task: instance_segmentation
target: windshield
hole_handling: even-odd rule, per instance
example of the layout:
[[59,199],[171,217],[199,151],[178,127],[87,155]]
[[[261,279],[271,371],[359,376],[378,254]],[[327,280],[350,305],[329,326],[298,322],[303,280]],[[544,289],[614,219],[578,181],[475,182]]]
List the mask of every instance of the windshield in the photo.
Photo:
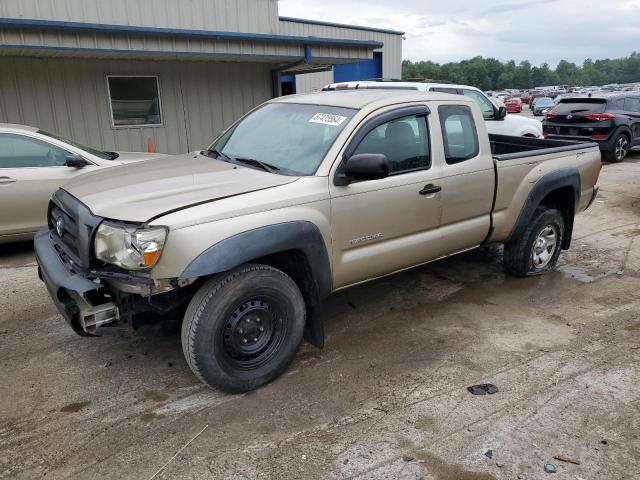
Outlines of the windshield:
[[248,159],[255,160],[276,168],[282,172],[297,175],[311,175],[316,171],[327,152],[339,134],[357,111],[353,109],[314,105],[283,103],[274,103],[266,105],[251,113],[222,135],[209,149],[235,159]]
[[548,98],[540,98],[536,100],[536,104],[539,105],[551,105],[554,103],[552,99]]
[[46,131],[40,130],[39,129],[38,133],[55,139],[60,141],[71,145],[104,160],[115,160],[119,155],[115,152],[107,152],[95,149],[84,145],[74,141]]

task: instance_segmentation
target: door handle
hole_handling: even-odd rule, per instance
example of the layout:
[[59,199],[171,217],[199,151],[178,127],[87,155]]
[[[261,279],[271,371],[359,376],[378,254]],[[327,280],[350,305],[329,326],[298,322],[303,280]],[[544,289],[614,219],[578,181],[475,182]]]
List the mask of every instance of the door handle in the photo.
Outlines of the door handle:
[[16,180],[10,177],[5,176],[1,176],[3,177],[0,177],[0,185],[4,185],[9,184],[16,182]]
[[427,184],[423,189],[419,191],[420,196],[421,195],[428,195],[437,193],[441,191],[442,187],[437,185],[431,184]]

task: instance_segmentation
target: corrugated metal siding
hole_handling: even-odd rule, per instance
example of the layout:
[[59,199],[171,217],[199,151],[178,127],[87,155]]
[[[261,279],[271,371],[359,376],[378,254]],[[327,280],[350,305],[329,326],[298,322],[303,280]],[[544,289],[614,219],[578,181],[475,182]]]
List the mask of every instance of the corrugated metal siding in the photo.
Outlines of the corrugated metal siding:
[[[174,52],[186,52],[200,54],[236,54],[257,56],[250,61],[261,61],[256,57],[264,55],[302,58],[305,54],[302,45],[294,44],[268,44],[257,42],[244,42],[209,39],[193,39],[102,33],[98,34],[45,31],[24,30],[13,29],[0,29],[0,41],[1,45],[59,47],[71,49],[75,48],[92,50],[111,50],[167,52],[167,56]],[[357,48],[351,49],[331,47],[326,49],[329,54],[337,56],[343,53],[355,52],[353,56],[366,55],[367,50]]]
[[96,0],[0,0],[0,17],[86,22],[95,23],[208,30],[248,32],[274,34],[278,29],[278,13],[277,0]]
[[304,74],[296,75],[296,93],[308,93],[322,90],[323,86],[333,82],[333,71],[326,71],[328,72],[323,72]]
[[280,33],[287,35],[314,36],[336,38],[346,38],[356,40],[371,40],[383,42],[384,46],[379,51],[383,51],[383,76],[390,78],[401,78],[402,68],[402,36],[395,34],[355,29],[350,29],[345,27],[311,24],[281,20],[280,23]]
[[[0,122],[15,123],[31,125],[60,134],[86,144],[107,150],[146,151],[148,138],[152,138],[158,152],[179,153],[204,147],[221,131],[248,110],[271,97],[271,73],[268,65],[218,62],[214,63],[186,62],[156,62],[9,57],[3,57],[0,79]],[[123,128],[112,128],[106,84],[106,74],[158,74],[160,83],[163,127]]]

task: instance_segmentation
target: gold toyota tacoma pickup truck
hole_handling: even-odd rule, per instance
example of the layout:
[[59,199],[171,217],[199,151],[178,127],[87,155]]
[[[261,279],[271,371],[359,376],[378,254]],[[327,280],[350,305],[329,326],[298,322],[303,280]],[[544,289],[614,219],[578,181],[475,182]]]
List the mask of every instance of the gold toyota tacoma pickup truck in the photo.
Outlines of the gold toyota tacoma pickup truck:
[[48,229],[38,232],[35,243],[39,272],[61,314],[81,336],[136,329],[172,317],[182,319],[182,344],[187,362],[201,381],[230,393],[252,390],[279,376],[288,367],[303,337],[320,348],[324,342],[323,326],[314,308],[332,292],[490,243],[504,243],[504,267],[515,276],[539,275],[554,267],[562,249],[569,249],[575,214],[587,208],[594,199],[602,160],[596,144],[488,135],[480,110],[472,100],[458,95],[404,91],[369,90],[319,93],[274,99],[253,110],[219,136],[207,150],[86,174],[54,193],[48,209]]

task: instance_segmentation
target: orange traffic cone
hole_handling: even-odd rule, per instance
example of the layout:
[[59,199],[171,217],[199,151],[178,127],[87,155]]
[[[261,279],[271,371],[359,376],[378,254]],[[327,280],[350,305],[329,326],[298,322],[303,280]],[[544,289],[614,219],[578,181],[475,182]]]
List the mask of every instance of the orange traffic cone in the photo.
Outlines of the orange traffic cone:
[[156,149],[152,138],[150,137],[148,138],[147,147],[147,152],[152,153],[156,153]]

